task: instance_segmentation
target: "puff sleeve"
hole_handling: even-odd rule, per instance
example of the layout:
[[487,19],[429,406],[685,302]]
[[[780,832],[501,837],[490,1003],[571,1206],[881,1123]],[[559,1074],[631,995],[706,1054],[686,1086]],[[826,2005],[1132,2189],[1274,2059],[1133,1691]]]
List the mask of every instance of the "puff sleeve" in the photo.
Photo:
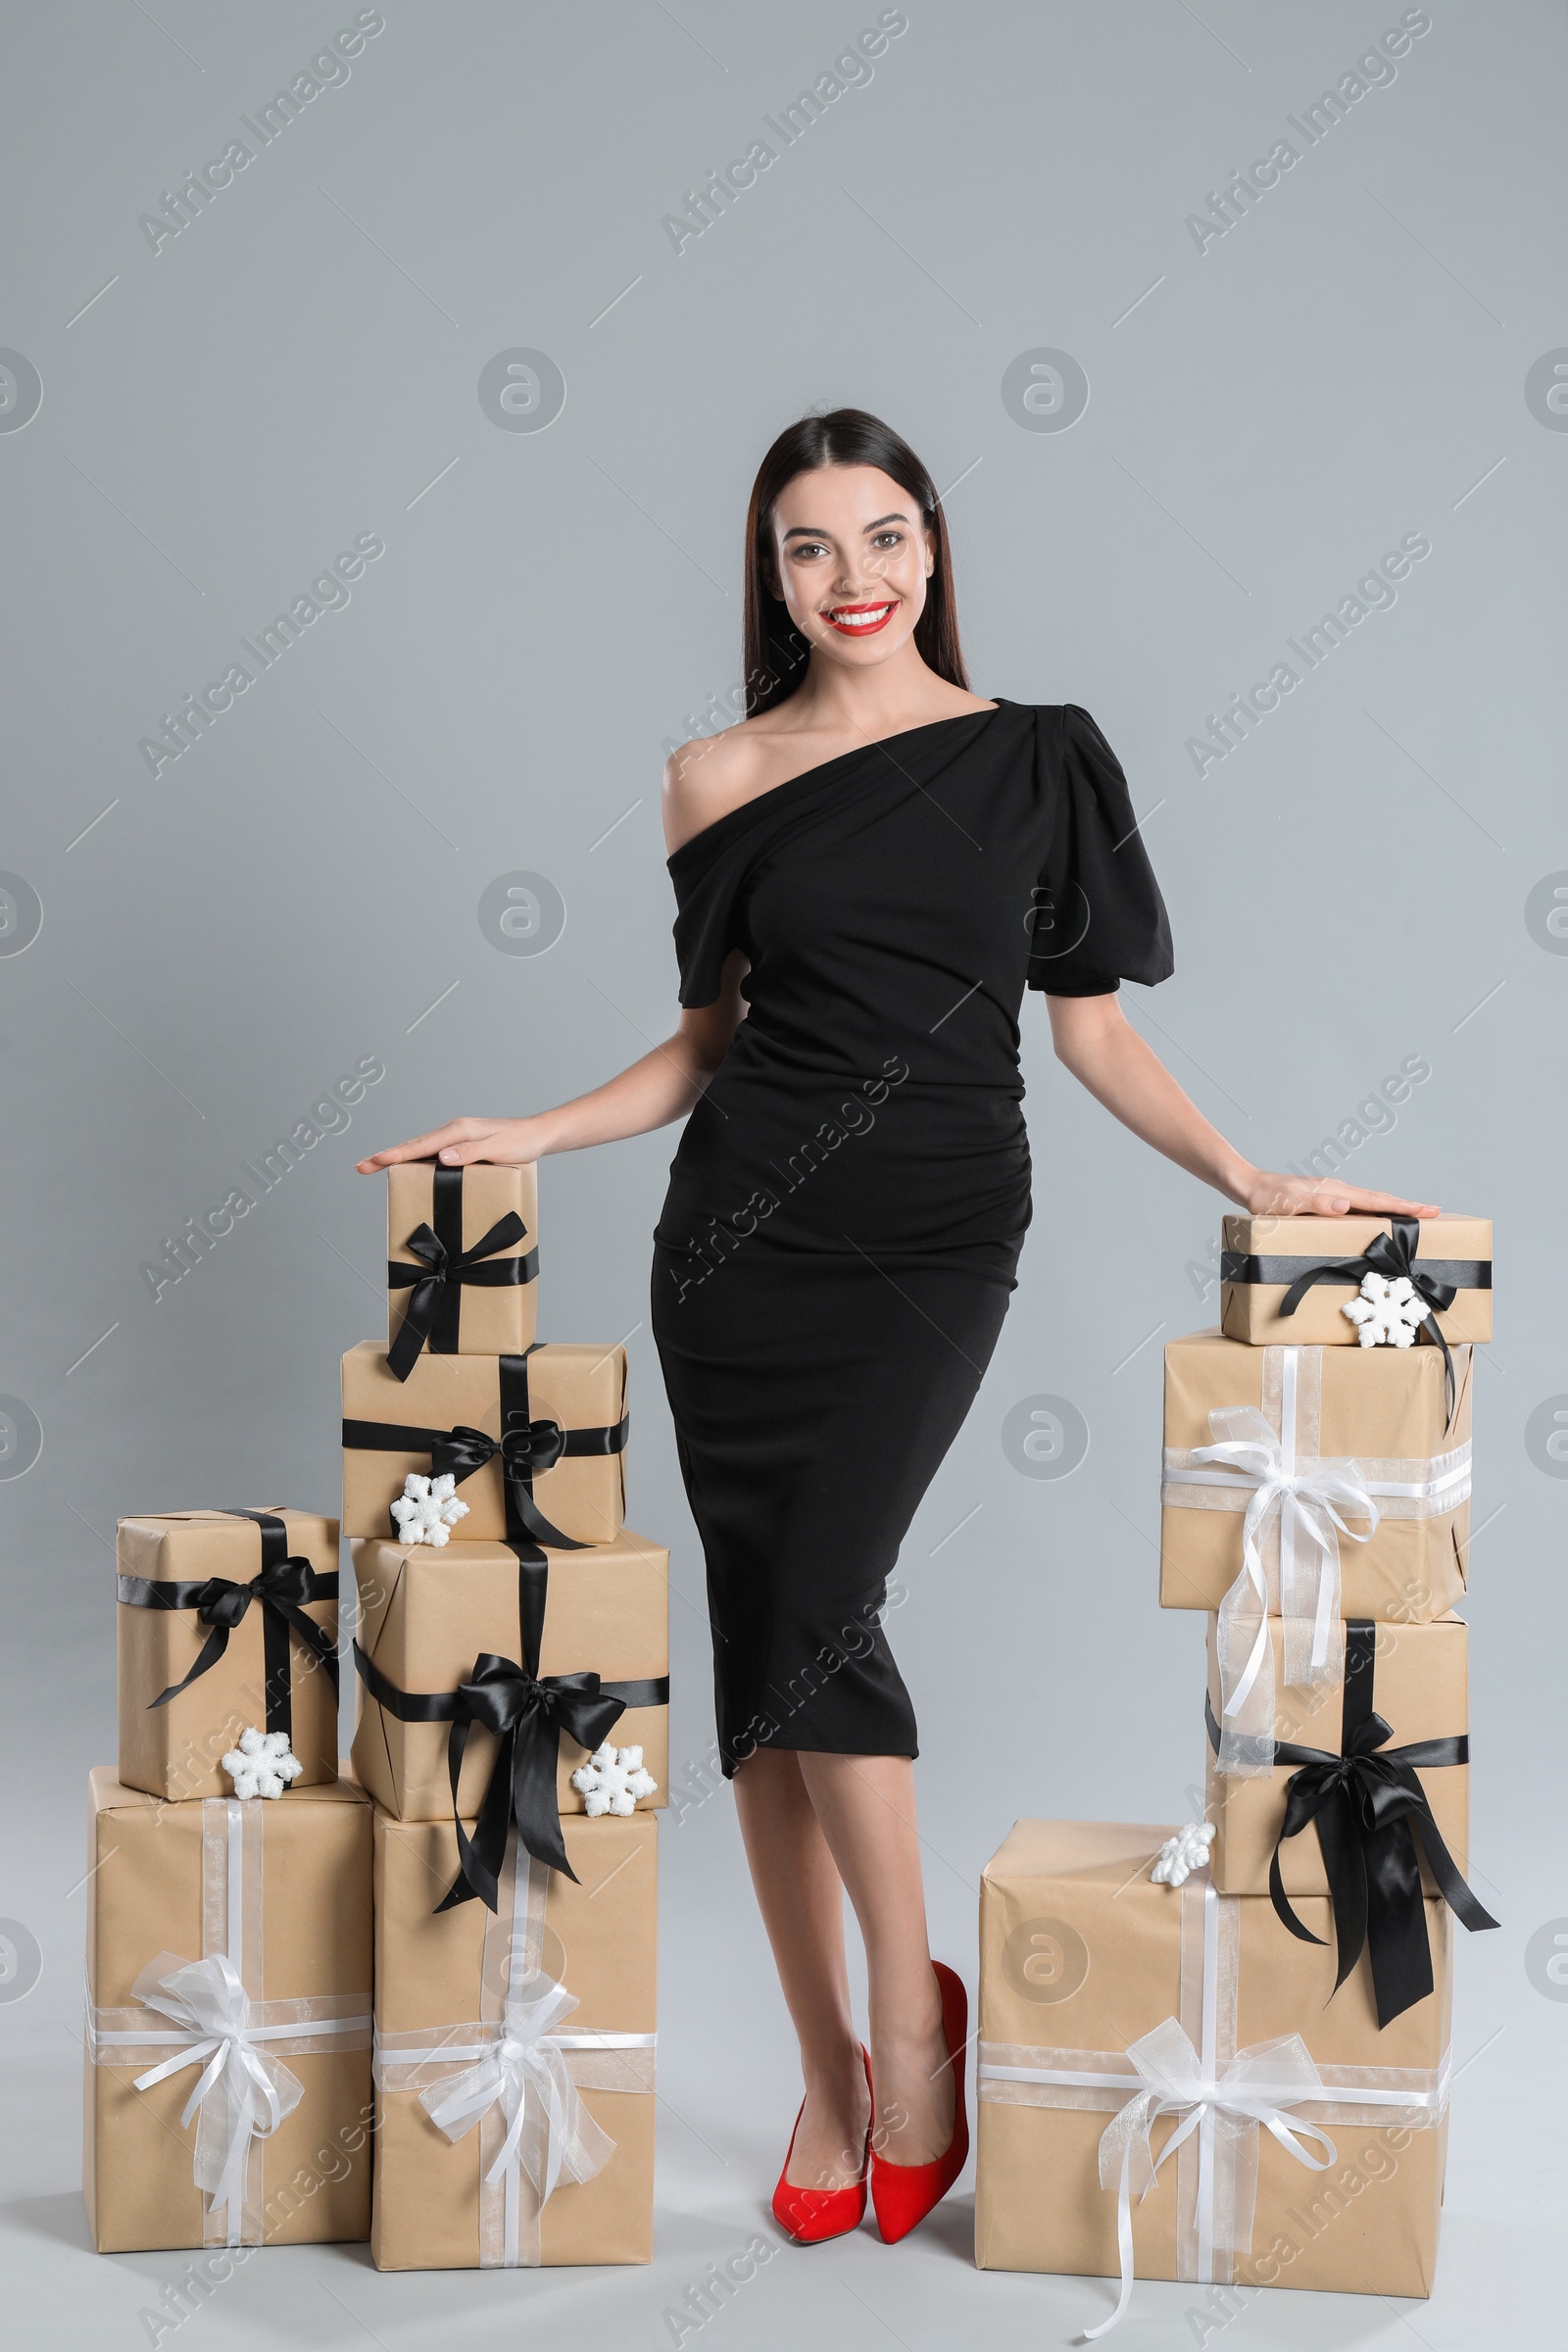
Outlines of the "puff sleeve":
[[718,838],[729,830],[724,819],[682,846],[667,861],[678,906],[673,935],[680,977],[678,1000],[683,1008],[713,1004],[719,994],[723,965],[731,948],[744,947],[744,906],[749,865],[746,841]]
[[1051,995],[1085,996],[1112,993],[1123,978],[1151,986],[1170,976],[1174,966],[1168,915],[1143,844],[1121,765],[1088,711],[1074,705],[1040,714],[1043,758],[1054,767],[1054,817],[1050,846],[1036,885],[1027,986]]

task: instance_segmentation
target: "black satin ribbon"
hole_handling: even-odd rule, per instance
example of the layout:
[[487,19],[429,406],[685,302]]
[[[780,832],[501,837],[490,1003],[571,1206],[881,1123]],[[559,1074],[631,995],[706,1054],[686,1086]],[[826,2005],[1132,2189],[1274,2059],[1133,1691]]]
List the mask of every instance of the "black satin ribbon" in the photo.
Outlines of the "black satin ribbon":
[[436,1167],[433,1173],[432,1224],[420,1223],[404,1242],[418,1263],[388,1260],[388,1287],[413,1291],[403,1321],[386,1354],[389,1368],[400,1381],[406,1380],[426,1342],[433,1353],[459,1353],[463,1287],[520,1287],[537,1278],[538,1250],[493,1262],[497,1251],[513,1249],[526,1238],[527,1227],[515,1211],[509,1211],[466,1251],[462,1245],[463,1169]]
[[[1271,1857],[1269,1883],[1272,1904],[1283,1925],[1299,1940],[1323,1944],[1296,1916],[1283,1886],[1280,1845],[1314,1822],[1328,1881],[1338,1955],[1336,1992],[1366,1947],[1369,1953],[1380,2029],[1434,1990],[1420,1865],[1423,1855],[1444,1898],[1468,1931],[1497,1927],[1463,1880],[1446,1845],[1417,1774],[1420,1770],[1469,1763],[1468,1737],[1462,1735],[1387,1747],[1393,1729],[1372,1707],[1376,1627],[1371,1620],[1347,1620],[1341,1754],[1287,1741],[1274,1742],[1275,1762],[1299,1766],[1286,1784],[1284,1820]],[[1218,1751],[1220,1735],[1211,1700],[1204,1696],[1210,1744]]]
[[1446,1367],[1446,1411],[1451,1423],[1455,1397],[1455,1379],[1450,1349],[1435,1316],[1452,1305],[1456,1284],[1437,1278],[1434,1270],[1416,1259],[1420,1220],[1397,1214],[1390,1216],[1391,1233],[1376,1235],[1361,1256],[1327,1262],[1301,1270],[1291,1283],[1276,1311],[1282,1319],[1293,1315],[1309,1288],[1322,1281],[1358,1286],[1366,1274],[1373,1271],[1391,1280],[1407,1277],[1426,1309],[1421,1326],[1442,1350]]
[[507,1541],[569,1549],[588,1547],[556,1528],[535,1502],[532,1480],[562,1459],[618,1454],[625,1449],[629,1424],[627,1415],[614,1425],[565,1430],[553,1420],[532,1418],[529,1400],[527,1362],[527,1353],[497,1357],[502,1436],[498,1439],[464,1424],[448,1430],[344,1419],[341,1438],[345,1448],[430,1453],[432,1477],[451,1475],[460,1484],[499,1455],[502,1463]]
[[[371,1695],[401,1722],[449,1723],[448,1761],[460,1868],[437,1913],[478,1897],[495,1913],[509,1829],[515,1822],[521,1846],[542,1863],[576,1881],[565,1851],[557,1798],[560,1737],[564,1732],[590,1752],[604,1741],[626,1708],[668,1704],[668,1676],[607,1682],[592,1670],[541,1678],[538,1665],[548,1588],[548,1559],[532,1544],[513,1545],[518,1553],[520,1664],[494,1653],[480,1653],[467,1680],[449,1692],[412,1693],[397,1689],[356,1642],[355,1665]],[[476,1724],[496,1737],[495,1755],[470,1840],[459,1813],[458,1789],[469,1733]]]
[[163,1707],[214,1667],[225,1653],[230,1634],[242,1623],[253,1601],[261,1606],[264,1647],[266,1730],[284,1733],[292,1744],[292,1681],[289,1642],[290,1628],[329,1675],[335,1693],[339,1684],[333,1636],[304,1613],[306,1603],[338,1598],[338,1571],[318,1572],[306,1557],[288,1554],[286,1522],[277,1514],[224,1507],[227,1515],[252,1519],[261,1533],[262,1566],[257,1576],[243,1584],[220,1577],[188,1582],[152,1580],[121,1574],[118,1579],[118,1600],[131,1606],[193,1610],[210,1631],[203,1648],[182,1681],[164,1690],[149,1707]]

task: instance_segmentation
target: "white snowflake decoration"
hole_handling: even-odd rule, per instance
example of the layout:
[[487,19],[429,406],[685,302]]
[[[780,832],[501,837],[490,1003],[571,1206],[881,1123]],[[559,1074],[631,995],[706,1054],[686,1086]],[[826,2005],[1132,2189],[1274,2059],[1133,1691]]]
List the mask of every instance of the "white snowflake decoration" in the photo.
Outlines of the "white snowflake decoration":
[[1206,1865],[1210,1846],[1216,1835],[1216,1826],[1211,1823],[1190,1823],[1164,1841],[1150,1874],[1153,1883],[1179,1887],[1190,1874]]
[[290,1749],[288,1735],[282,1732],[264,1733],[250,1726],[242,1731],[237,1747],[221,1756],[221,1769],[232,1779],[234,1796],[241,1799],[281,1797],[286,1785],[303,1773],[304,1767]]
[[1358,1344],[1363,1348],[1387,1345],[1405,1348],[1413,1345],[1428,1310],[1408,1277],[1400,1276],[1391,1280],[1371,1270],[1362,1279],[1359,1297],[1344,1305],[1342,1310],[1358,1328]]
[[449,1473],[433,1479],[411,1473],[406,1477],[404,1494],[391,1502],[391,1514],[398,1524],[401,1540],[410,1544],[445,1545],[450,1540],[450,1527],[468,1513],[469,1506],[455,1494],[456,1478]]
[[591,1818],[608,1812],[623,1816],[634,1813],[637,1798],[655,1793],[659,1785],[644,1767],[642,1746],[617,1747],[608,1742],[596,1749],[587,1764],[572,1771],[572,1786],[585,1797],[585,1811]]

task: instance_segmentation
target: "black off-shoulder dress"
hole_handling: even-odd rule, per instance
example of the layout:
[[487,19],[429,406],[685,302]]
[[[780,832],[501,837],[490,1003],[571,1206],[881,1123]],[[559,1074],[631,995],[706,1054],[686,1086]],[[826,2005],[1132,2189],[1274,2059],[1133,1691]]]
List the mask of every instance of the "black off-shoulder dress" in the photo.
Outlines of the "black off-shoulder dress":
[[748,1017],[681,1137],[655,1238],[652,1311],[685,1484],[706,1555],[720,1753],[726,1777],[760,1745],[855,1754],[916,1754],[914,1711],[879,1620],[902,1538],[979,1387],[1008,1303],[1032,1202],[1017,1027],[1025,988],[1077,997],[1160,981],[1173,969],[1168,922],[1116,759],[1085,710],[998,703],[846,754],[759,795],[682,846],[670,858],[683,1005],[711,1004],[728,952],[745,952]]

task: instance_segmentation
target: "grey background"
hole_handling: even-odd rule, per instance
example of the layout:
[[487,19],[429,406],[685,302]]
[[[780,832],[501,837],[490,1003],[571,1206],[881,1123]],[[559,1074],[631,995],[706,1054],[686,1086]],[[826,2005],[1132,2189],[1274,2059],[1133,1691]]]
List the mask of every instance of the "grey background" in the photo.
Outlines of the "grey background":
[[[1,2003],[7,2274],[22,2340],[128,2347],[183,2257],[92,2258],[76,2201],[81,1774],[114,1751],[113,1526],[120,1512],[241,1499],[334,1505],[337,1355],[379,1325],[383,1198],[352,1158],[448,1113],[538,1107],[604,1078],[673,1023],[674,972],[657,805],[661,753],[736,685],[743,501],[762,448],[805,406],[854,401],[889,416],[949,487],[962,619],[977,690],[1089,706],[1121,755],[1173,914],[1179,974],[1128,1009],[1206,1111],[1264,1164],[1302,1159],[1408,1056],[1432,1071],[1347,1171],[1496,1219],[1500,1293],[1477,1401],[1473,1853],[1501,1933],[1460,1943],[1454,2116],[1443,2266],[1431,2305],[1265,2295],[1221,2331],[1250,2344],[1545,2342],[1563,2252],[1560,2102],[1568,2016],[1541,1957],[1568,1907],[1560,1828],[1563,1467],[1526,1430],[1564,1402],[1561,1014],[1568,965],[1542,910],[1568,862],[1552,678],[1560,651],[1563,437],[1526,404],[1527,372],[1568,341],[1559,264],[1565,42],[1561,9],[1436,0],[1429,32],[1238,225],[1200,254],[1185,220],[1400,18],[1369,4],[932,5],[712,228],[676,254],[661,221],[876,18],[838,3],[386,7],[384,32],[192,224],[152,253],[137,220],[354,19],[352,7],[83,3],[11,13],[0,157],[9,238],[1,339],[40,372],[42,409],[0,444],[9,726],[3,864],[39,896],[42,931],[0,964],[10,1277],[0,1383],[42,1426],[41,1458],[0,1491],[5,1532],[7,1860],[1,1908],[37,1940],[39,1982]],[[1218,1200],[1134,1144],[1056,1069],[1038,1003],[1025,1023],[1038,1207],[1018,1294],[987,1384],[907,1542],[894,1640],[918,1704],[933,1944],[972,1976],[976,1874],[1020,1812],[1182,1820],[1200,1773],[1201,1619],[1155,1607],[1160,1338],[1213,1320]],[[663,2311],[760,2227],[799,2088],[725,1792],[664,1822],[660,2251],[652,2272],[378,2278],[360,2248],[269,2253],[179,2328],[180,2345],[493,2343],[568,2332],[580,2349],[671,2341]],[[630,1338],[632,1523],[673,1546],[674,1753],[700,1760],[712,1735],[702,1580],[645,1318],[648,1247],[671,1135],[544,1167],[545,1335]],[[867,2233],[811,2259],[785,2251],[707,2328],[732,2342],[1058,2343],[1106,2308],[1101,2285],[974,2273],[965,2193],[896,2256]],[[151,778],[137,742],[366,531],[387,552],[185,756]],[[1411,531],[1432,553],[1245,744],[1199,778],[1186,740]],[[156,1304],[139,1268],[363,1056],[386,1077]],[[567,395],[547,432],[499,431],[478,403],[480,370],[518,346],[548,354]],[[520,869],[550,878],[567,921],[545,956],[497,954],[476,917],[487,885]],[[1004,371],[1040,347],[1077,360],[1091,400],[1069,432],[1022,430],[1002,402]],[[1091,1441],[1066,1479],[1018,1476],[1002,1448],[1005,1416],[1042,1394],[1068,1399]],[[1216,2340],[1201,2289],[1147,2286],[1122,2342]]]

